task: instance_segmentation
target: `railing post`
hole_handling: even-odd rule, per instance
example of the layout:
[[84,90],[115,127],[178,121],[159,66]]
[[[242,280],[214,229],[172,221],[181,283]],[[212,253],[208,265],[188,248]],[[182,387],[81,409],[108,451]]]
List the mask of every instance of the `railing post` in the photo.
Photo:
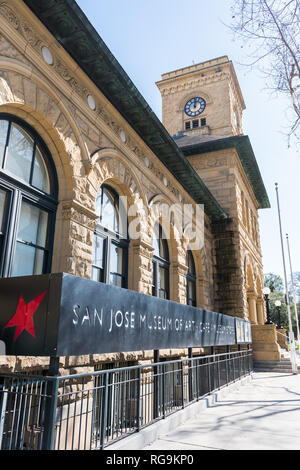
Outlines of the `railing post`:
[[109,370],[105,373],[104,384],[104,392],[102,404],[101,421],[101,427],[100,448],[103,449],[104,445],[105,435],[106,437],[107,421],[107,412],[108,392],[109,374]]
[[183,409],[184,407],[184,365],[182,360],[181,363],[181,391],[182,407]]
[[[154,409],[153,411],[154,419],[158,417],[159,415],[159,370],[158,366],[154,366],[153,368],[154,380],[154,396],[153,403]],[[159,361],[159,350],[154,350],[154,363],[158,363]]]
[[164,363],[162,363],[162,402],[163,418],[165,418],[166,414],[166,382],[166,368]]
[[206,363],[208,374],[208,388],[207,392],[210,392],[211,390],[211,366],[210,368],[211,361],[210,356],[209,356],[206,361]]
[[194,363],[192,360],[192,348],[188,348],[188,376],[189,394],[189,402],[192,402],[193,400],[193,373],[194,375],[193,367]]
[[42,450],[54,450],[55,438],[55,433],[56,415],[58,394],[59,378],[58,379],[59,361],[59,357],[50,357],[50,366],[48,375],[53,378],[48,379],[46,387],[46,393],[44,421],[44,433],[42,443]]
[[230,351],[230,347],[228,344],[226,347],[227,356],[226,354],[226,362],[225,360],[226,366],[226,384],[230,383],[229,382],[228,369],[228,361],[230,357],[230,355],[228,354]]
[[6,412],[7,401],[7,397],[8,395],[6,391],[5,382],[6,382],[5,378],[1,378],[0,381],[0,392],[1,390],[0,397],[0,450],[2,450],[2,443],[4,428]]
[[139,433],[141,426],[141,402],[140,404],[141,398],[141,368],[138,368],[138,374],[137,393],[137,430]]
[[212,368],[213,372],[214,373],[210,374],[210,391],[214,390],[215,388],[215,352],[214,347],[211,347],[212,361]]

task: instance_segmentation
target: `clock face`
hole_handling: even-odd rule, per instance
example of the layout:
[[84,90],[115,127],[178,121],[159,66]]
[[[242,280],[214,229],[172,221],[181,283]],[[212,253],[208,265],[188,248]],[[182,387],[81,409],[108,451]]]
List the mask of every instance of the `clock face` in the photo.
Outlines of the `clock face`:
[[200,115],[204,110],[206,106],[206,102],[203,98],[199,97],[194,97],[189,100],[186,104],[184,109],[186,114],[189,116],[194,117]]

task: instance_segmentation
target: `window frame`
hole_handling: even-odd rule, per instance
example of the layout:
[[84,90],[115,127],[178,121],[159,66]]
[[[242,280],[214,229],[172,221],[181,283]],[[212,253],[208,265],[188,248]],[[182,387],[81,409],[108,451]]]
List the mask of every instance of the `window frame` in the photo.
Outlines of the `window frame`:
[[[164,245],[165,250],[168,258],[163,258],[153,253],[152,262],[152,296],[160,298],[159,294],[161,290],[166,291],[166,297],[162,297],[166,300],[170,300],[170,268],[169,253],[169,249],[167,241],[163,236],[163,229],[159,223],[159,232],[157,240],[160,244],[160,239]],[[159,276],[159,268],[163,268],[166,272],[166,285],[165,289],[160,289]]]
[[[187,305],[195,306],[196,308],[197,304],[197,293],[196,289],[197,285],[196,280],[196,272],[194,256],[190,250],[188,250],[187,253],[187,259],[186,261],[188,269],[186,277],[186,301]],[[194,283],[194,293],[195,293],[194,297],[190,297],[190,283]],[[191,272],[190,268],[189,257],[190,257],[192,264],[193,269]],[[192,303],[189,303],[190,300],[192,300]]]
[[[13,263],[16,251],[22,203],[23,201],[48,213],[48,220],[47,233],[44,251],[46,253],[44,257],[42,274],[50,273],[52,264],[55,226],[57,208],[58,204],[58,183],[56,170],[50,153],[46,145],[37,132],[29,125],[21,119],[10,114],[4,113],[0,113],[0,120],[5,120],[9,122],[6,139],[2,164],[0,168],[0,188],[9,195],[4,215],[4,232],[0,254],[0,277],[10,277],[12,272]],[[13,122],[25,130],[32,138],[34,142],[33,147],[33,154],[31,164],[31,171],[30,182],[32,180],[34,161],[34,153],[37,145],[41,148],[44,161],[47,168],[50,181],[51,194],[46,193],[11,173],[7,172],[4,168],[9,140],[10,130]],[[23,243],[35,248],[35,244],[28,242]]]
[[[102,282],[106,284],[116,285],[110,283],[110,278],[111,274],[115,274],[119,275],[119,273],[114,273],[110,271],[111,257],[111,253],[112,245],[115,245],[119,247],[123,250],[123,266],[124,274],[120,277],[122,277],[122,288],[128,288],[128,260],[129,248],[128,227],[128,220],[126,229],[127,233],[127,238],[123,238],[125,236],[101,225],[100,221],[101,211],[101,207],[100,208],[99,224],[97,223],[94,230],[94,234],[93,243],[95,243],[95,236],[101,237],[103,240],[103,281],[98,280],[94,282]],[[99,190],[108,189],[114,197],[114,208],[115,206],[115,200],[120,197],[117,192],[110,186],[104,183]],[[100,267],[92,263],[92,269],[100,269]],[[103,201],[103,197],[102,195],[101,206]],[[119,211],[119,208],[115,210]]]

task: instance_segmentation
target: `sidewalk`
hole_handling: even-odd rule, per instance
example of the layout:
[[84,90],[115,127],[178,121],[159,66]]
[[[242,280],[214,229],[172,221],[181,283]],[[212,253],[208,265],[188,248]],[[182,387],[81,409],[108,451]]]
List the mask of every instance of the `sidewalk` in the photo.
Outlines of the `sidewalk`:
[[236,389],[231,391],[225,396],[220,398],[195,419],[190,420],[173,431],[162,436],[151,444],[146,446],[143,450],[236,450],[300,450],[300,375],[268,373],[254,373],[252,382],[240,385]]

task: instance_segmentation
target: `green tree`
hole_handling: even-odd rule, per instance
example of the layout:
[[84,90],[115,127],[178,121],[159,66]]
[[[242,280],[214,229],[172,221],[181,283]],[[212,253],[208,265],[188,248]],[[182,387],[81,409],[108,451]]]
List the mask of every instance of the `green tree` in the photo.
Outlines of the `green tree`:
[[270,313],[271,319],[274,324],[279,325],[278,311],[276,308],[275,303],[276,299],[281,301],[280,314],[281,326],[282,326],[287,329],[289,324],[288,319],[288,315],[287,306],[285,300],[285,296],[283,292],[278,291],[274,290],[275,291],[271,291],[271,293],[269,297],[269,301]]
[[265,286],[270,288],[271,292],[282,292],[284,291],[283,282],[282,278],[278,275],[272,273],[268,273],[264,275],[264,284]]
[[[268,273],[264,275],[264,285],[270,288],[271,292],[269,296],[269,304],[271,321],[277,325],[279,324],[278,311],[275,305],[276,300],[281,300],[280,315],[280,322],[282,327],[288,330],[289,326],[288,313],[286,301],[286,296],[284,291],[284,287],[283,280],[279,275],[272,273]],[[297,334],[297,330],[295,312],[294,301],[291,295],[289,298],[291,315],[292,327],[295,335]],[[297,306],[298,317],[300,310],[300,302]]]

